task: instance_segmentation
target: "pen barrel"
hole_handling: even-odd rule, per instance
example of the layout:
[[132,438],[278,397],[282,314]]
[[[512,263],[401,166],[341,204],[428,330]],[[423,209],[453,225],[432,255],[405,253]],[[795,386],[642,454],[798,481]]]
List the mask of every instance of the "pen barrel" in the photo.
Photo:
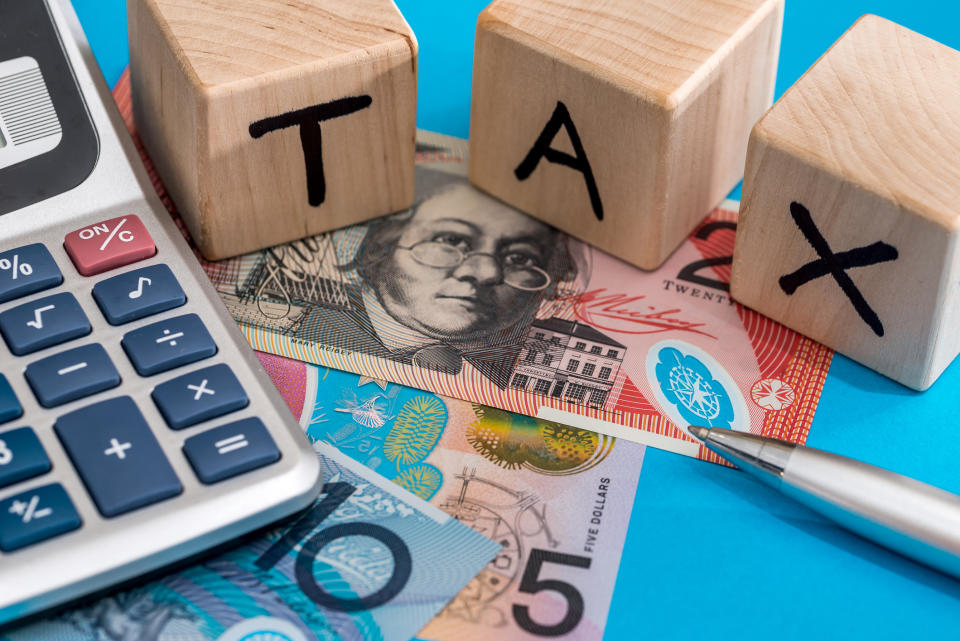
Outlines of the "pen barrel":
[[960,578],[960,496],[890,471],[822,451],[799,447],[792,455],[781,477],[781,490],[816,511],[867,538],[874,540],[907,556]]

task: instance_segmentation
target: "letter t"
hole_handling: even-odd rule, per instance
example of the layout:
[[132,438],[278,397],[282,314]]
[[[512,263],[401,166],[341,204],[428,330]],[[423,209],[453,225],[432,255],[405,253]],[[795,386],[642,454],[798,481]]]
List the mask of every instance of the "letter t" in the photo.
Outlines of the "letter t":
[[323,164],[321,122],[347,115],[366,108],[372,104],[372,98],[368,95],[352,97],[344,98],[257,121],[250,125],[249,132],[254,139],[258,139],[268,133],[294,126],[300,126],[300,137],[305,163],[309,205],[317,208],[325,201],[326,185]]

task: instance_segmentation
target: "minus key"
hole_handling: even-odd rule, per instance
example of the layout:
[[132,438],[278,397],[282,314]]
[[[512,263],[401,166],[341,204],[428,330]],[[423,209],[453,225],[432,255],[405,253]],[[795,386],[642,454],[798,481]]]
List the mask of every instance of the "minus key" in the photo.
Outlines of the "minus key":
[[55,407],[118,386],[122,380],[104,348],[98,344],[91,344],[66,351],[35,362],[26,367],[25,376],[39,403],[46,408]]

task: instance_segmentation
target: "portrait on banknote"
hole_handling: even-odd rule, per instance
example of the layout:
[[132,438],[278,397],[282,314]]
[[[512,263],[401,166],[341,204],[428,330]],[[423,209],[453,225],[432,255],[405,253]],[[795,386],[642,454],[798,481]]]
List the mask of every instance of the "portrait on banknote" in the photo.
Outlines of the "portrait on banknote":
[[517,361],[544,305],[569,297],[587,268],[567,236],[473,188],[461,175],[426,168],[417,174],[417,202],[410,210],[330,234],[301,241],[264,252],[237,291],[239,305],[254,305],[258,311],[276,312],[289,321],[289,330],[322,346],[350,353],[359,353],[457,376],[465,367],[474,369],[501,390],[524,379],[516,379]]
[[729,275],[737,224],[737,203],[728,202],[715,209],[657,271],[641,271],[513,209],[471,187],[467,178],[467,141],[427,132],[418,132],[416,204],[411,210],[228,260],[201,263],[251,345],[260,350],[632,440],[707,460],[719,460],[687,432],[688,425],[732,428],[802,442],[807,436],[831,361],[832,351],[742,306],[729,297]]

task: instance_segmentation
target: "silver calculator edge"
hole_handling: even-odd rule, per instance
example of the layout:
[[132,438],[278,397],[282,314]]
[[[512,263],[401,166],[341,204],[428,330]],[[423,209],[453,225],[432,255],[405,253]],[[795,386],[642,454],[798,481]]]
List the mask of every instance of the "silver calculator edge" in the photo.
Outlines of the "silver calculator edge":
[[[107,588],[204,551],[291,514],[309,505],[321,491],[320,464],[309,442],[219,298],[153,188],[68,0],[46,0],[99,139],[99,156],[91,175],[77,188],[0,217],[0,250],[42,241],[51,252],[65,278],[62,286],[0,305],[0,311],[55,291],[73,291],[94,328],[91,336],[16,359],[0,341],[0,371],[6,375],[25,411],[22,418],[3,426],[0,431],[25,426],[33,427],[54,467],[50,473],[0,490],[0,500],[56,481],[65,487],[84,523],[80,529],[8,554],[0,553],[0,625]],[[102,518],[51,427],[57,417],[75,409],[121,395],[132,395],[184,487],[181,495],[112,519]],[[187,296],[187,305],[143,320],[156,321],[192,312],[200,315],[220,349],[214,357],[145,379],[137,375],[120,346],[120,338],[131,327],[108,325],[89,292],[96,282],[125,271],[163,262],[171,266]],[[262,418],[282,455],[280,461],[214,485],[201,485],[180,448],[187,437],[250,416]],[[169,429],[149,396],[154,386],[195,369],[222,361],[230,364],[250,399],[248,408],[179,432]],[[37,359],[88,342],[102,342],[123,380],[122,386],[51,409],[41,408],[23,377],[23,367]],[[64,235],[88,224],[127,214],[138,214],[157,244],[157,256],[95,277],[80,277],[62,246]]]

